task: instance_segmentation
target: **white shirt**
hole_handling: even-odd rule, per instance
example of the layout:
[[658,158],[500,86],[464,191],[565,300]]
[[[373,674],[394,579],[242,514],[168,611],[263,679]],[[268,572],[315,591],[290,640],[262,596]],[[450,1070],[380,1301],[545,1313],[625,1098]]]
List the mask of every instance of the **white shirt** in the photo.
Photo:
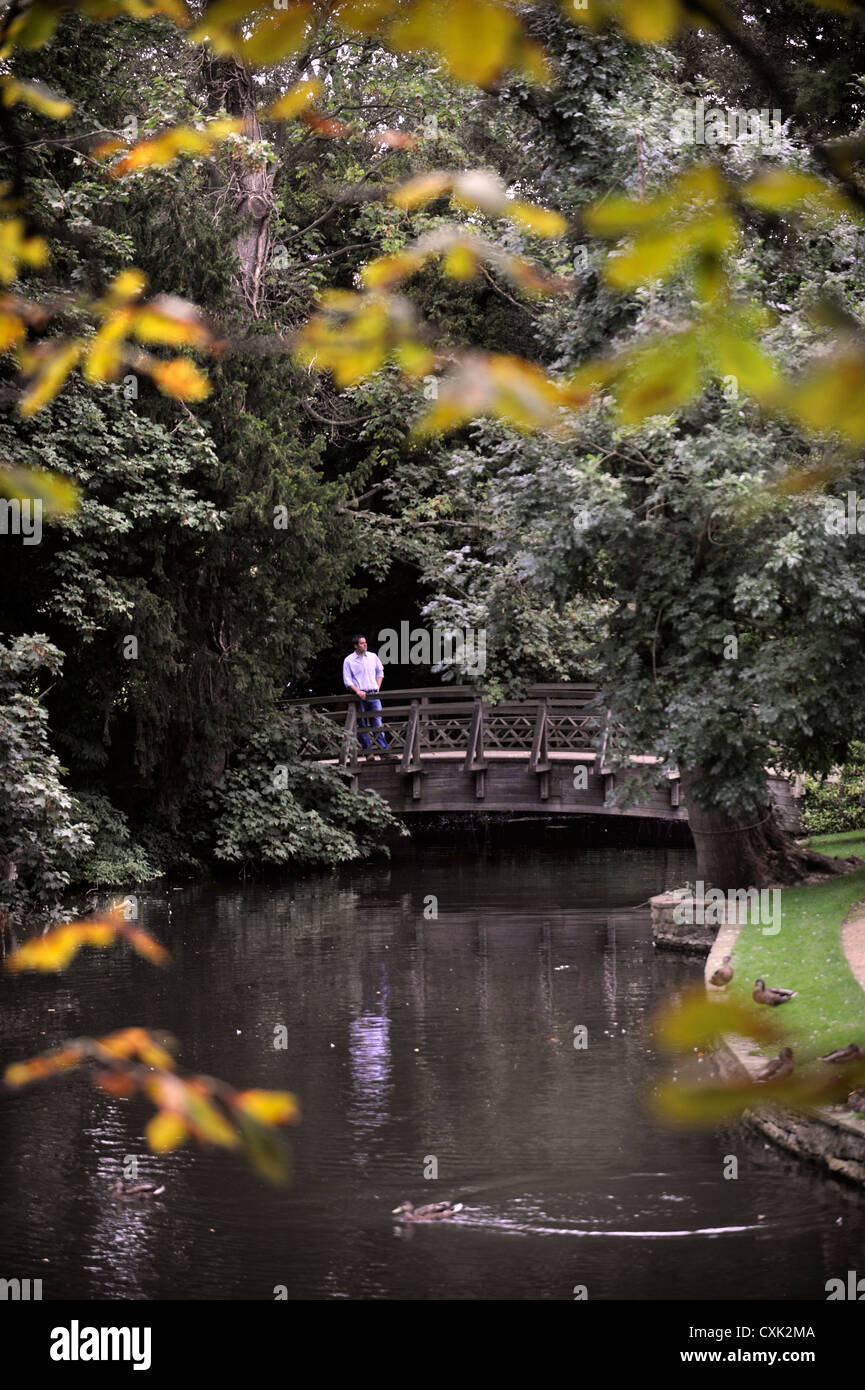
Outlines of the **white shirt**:
[[384,673],[383,665],[376,654],[368,652],[361,654],[353,652],[345,658],[343,665],[343,680],[346,687],[355,686],[363,691],[377,690],[379,677],[383,677]]

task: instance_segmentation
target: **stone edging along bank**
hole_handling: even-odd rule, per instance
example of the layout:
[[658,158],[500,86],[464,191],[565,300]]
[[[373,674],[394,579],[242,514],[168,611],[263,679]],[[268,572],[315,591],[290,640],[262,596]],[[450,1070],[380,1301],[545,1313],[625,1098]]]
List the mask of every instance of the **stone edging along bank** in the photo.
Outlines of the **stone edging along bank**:
[[[839,1107],[823,1106],[808,1112],[797,1112],[768,1104],[755,1111],[744,1111],[743,1119],[781,1147],[865,1188],[865,1119]],[[651,898],[653,940],[658,947],[708,955],[704,971],[708,996],[723,996],[724,991],[710,984],[710,979],[725,955],[731,955],[744,922],[727,921],[717,930],[711,925],[676,923],[673,912],[687,894],[679,890]],[[752,1079],[767,1061],[753,1040],[728,1034],[722,1036],[716,1053],[722,1075],[737,1080]],[[841,929],[843,949],[857,982],[865,990],[865,904],[861,904],[849,913]]]

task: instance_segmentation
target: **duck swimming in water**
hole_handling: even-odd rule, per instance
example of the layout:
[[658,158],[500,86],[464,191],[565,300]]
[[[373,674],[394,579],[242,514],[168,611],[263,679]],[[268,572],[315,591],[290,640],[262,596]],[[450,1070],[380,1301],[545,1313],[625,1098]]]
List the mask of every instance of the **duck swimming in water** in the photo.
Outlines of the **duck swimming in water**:
[[161,1195],[165,1190],[165,1185],[146,1181],[134,1183],[125,1183],[119,1180],[110,1189],[111,1195],[117,1200],[130,1201],[147,1199]]
[[406,1201],[392,1211],[392,1215],[401,1215],[405,1221],[426,1221],[447,1219],[455,1215],[463,1209],[464,1204],[444,1201],[415,1208],[411,1201]]

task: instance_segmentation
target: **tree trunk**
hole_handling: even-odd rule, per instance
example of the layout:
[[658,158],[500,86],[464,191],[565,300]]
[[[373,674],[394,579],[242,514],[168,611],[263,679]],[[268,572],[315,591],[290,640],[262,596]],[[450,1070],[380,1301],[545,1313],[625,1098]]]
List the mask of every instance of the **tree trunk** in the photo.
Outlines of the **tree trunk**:
[[[272,193],[275,169],[264,161],[253,163],[243,155],[233,157],[229,188],[234,209],[241,215],[243,225],[235,240],[238,268],[234,281],[236,290],[254,316],[259,314],[263,278],[271,245],[271,218],[274,206]],[[263,137],[256,109],[256,96],[250,73],[241,63],[232,58],[212,58],[205,61],[203,70],[211,108],[215,110],[224,106],[230,116],[244,119],[244,134],[256,142]]]
[[810,875],[844,873],[861,862],[855,858],[843,859],[832,858],[801,846],[782,824],[768,797],[763,810],[732,816],[717,808],[707,809],[700,805],[693,790],[694,786],[704,775],[701,768],[681,771],[681,784],[697,855],[697,877],[706,884],[723,890],[771,887],[800,882]]

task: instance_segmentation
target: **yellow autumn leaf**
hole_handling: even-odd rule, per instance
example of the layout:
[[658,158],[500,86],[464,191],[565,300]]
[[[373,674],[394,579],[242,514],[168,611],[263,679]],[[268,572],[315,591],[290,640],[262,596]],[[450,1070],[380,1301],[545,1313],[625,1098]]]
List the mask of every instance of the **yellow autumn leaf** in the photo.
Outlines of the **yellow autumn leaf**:
[[743,331],[736,331],[736,325],[726,326],[722,324],[712,329],[706,348],[712,355],[717,373],[721,376],[733,376],[744,391],[767,404],[772,403],[779,399],[782,385],[780,376],[772,361],[759,345]]
[[668,210],[667,200],[653,201],[639,201],[624,195],[611,195],[582,210],[582,221],[587,231],[594,236],[617,237],[658,221]]
[[557,212],[519,201],[512,201],[507,210],[507,215],[522,224],[537,235],[547,238],[558,237],[565,233],[568,225],[566,219]]
[[202,130],[192,126],[179,126],[137,143],[108,169],[113,177],[122,177],[146,168],[166,166],[181,154],[202,155],[210,153],[217,144],[232,135],[242,132],[244,123],[241,119],[222,118],[208,122]]
[[224,1115],[216,1107],[205,1093],[205,1083],[198,1079],[183,1083],[186,1118],[197,1139],[226,1148],[234,1148],[239,1146],[241,1142],[240,1137]]
[[251,1089],[237,1094],[234,1098],[234,1104],[249,1115],[265,1124],[274,1125],[293,1123],[299,1119],[299,1106],[296,1096],[288,1092]]
[[78,924],[78,932],[81,945],[88,945],[101,948],[109,946],[117,939],[117,929],[115,925],[106,921]]
[[151,1151],[157,1153],[171,1152],[180,1146],[189,1136],[189,1128],[183,1116],[175,1112],[164,1110],[151,1118],[146,1127],[145,1133]]
[[40,236],[29,236],[26,231],[26,225],[23,219],[16,217],[5,217],[0,220],[0,281],[8,284],[18,277],[21,265],[25,265],[38,269],[47,263],[49,254],[47,242]]
[[604,277],[613,288],[625,291],[658,279],[666,278],[677,270],[688,257],[697,252],[709,252],[715,257],[734,246],[737,238],[737,225],[727,213],[720,213],[700,220],[696,219],[666,231],[652,229],[639,236],[625,249],[610,256],[604,266]]
[[170,956],[167,950],[149,933],[128,923],[123,923],[119,929],[119,933],[132,947],[137,953],[155,965],[166,966],[170,960]]
[[630,37],[642,43],[663,43],[675,35],[684,22],[685,14],[678,0],[621,0],[616,7],[621,26]]
[[699,393],[702,382],[701,358],[695,334],[689,332],[659,340],[631,355],[613,388],[621,422],[632,425],[654,414],[668,414],[676,407],[686,403]]
[[865,442],[865,357],[856,351],[840,354],[827,363],[822,363],[810,372],[791,389],[788,409],[793,415],[812,430],[829,433],[837,432],[849,442],[859,445]]
[[26,336],[26,326],[18,316],[5,310],[0,310],[0,352],[5,351],[9,348],[16,345],[24,340]]
[[41,114],[53,119],[63,119],[73,111],[74,105],[71,101],[58,95],[39,82],[26,82],[10,76],[0,79],[0,95],[4,106],[11,106],[20,102]]
[[150,368],[150,373],[159,390],[171,397],[185,401],[202,401],[210,395],[211,387],[209,380],[191,361],[182,357],[178,357]]
[[611,22],[617,22],[629,37],[640,43],[663,43],[673,37],[687,20],[688,16],[683,5],[677,0],[564,0],[565,11],[571,20],[598,30]]
[[821,178],[794,169],[780,168],[768,171],[742,185],[741,191],[746,200],[765,211],[774,212],[790,212],[800,210],[804,205],[815,203],[829,213],[846,212],[855,216],[857,210],[838,190]]
[[440,196],[452,187],[452,176],[443,172],[435,172],[419,175],[405,182],[390,195],[390,201],[399,207],[407,210],[424,205]]
[[661,278],[676,268],[694,245],[693,229],[687,228],[675,228],[667,231],[652,231],[642,236],[620,252],[615,252],[608,257],[604,267],[604,279],[615,289],[625,291]]
[[424,437],[451,429],[487,415],[504,420],[521,430],[530,430],[538,427],[555,428],[560,420],[562,407],[572,404],[567,387],[547,375],[543,369],[511,355],[474,353],[467,354],[457,369],[440,382],[436,402],[418,421],[413,430],[414,437]]
[[297,83],[279,99],[264,110],[261,115],[272,120],[283,120],[291,118],[307,107],[321,94],[322,84],[318,79],[311,79]]
[[730,1033],[768,1042],[779,1039],[778,1027],[770,1010],[762,1010],[728,996],[721,998],[709,998],[703,985],[698,985],[685,991],[675,1003],[663,1006],[654,1020],[654,1032],[660,1047],[671,1052],[688,1052],[695,1048],[706,1050],[721,1033]]
[[133,267],[120,272],[115,276],[110,285],[102,305],[98,306],[112,309],[140,297],[147,285],[147,278],[143,271]]
[[19,402],[19,414],[26,419],[32,416],[57,395],[81,356],[83,345],[80,341],[72,341],[50,348],[39,360],[39,364],[27,389]]
[[301,328],[294,341],[295,357],[305,365],[331,371],[340,387],[351,385],[378,370],[394,350],[417,340],[416,318],[411,303],[397,295],[359,294],[348,291],[330,291],[321,296],[319,311]]
[[84,369],[85,379],[92,383],[98,383],[112,381],[117,377],[123,363],[122,346],[133,323],[134,311],[126,306],[108,315],[89,346],[85,360]]
[[213,23],[221,24],[230,24],[260,9],[272,10],[272,4],[265,0],[211,0],[202,14],[201,21],[203,26]]
[[417,378],[432,372],[435,364],[435,355],[432,350],[420,343],[408,342],[397,347],[394,355],[401,369],[407,376]]
[[386,20],[392,15],[394,8],[393,0],[345,0],[345,3],[338,5],[334,12],[334,18],[341,27],[365,34],[371,34],[384,25]]
[[76,1067],[82,1060],[83,1054],[78,1044],[58,1049],[21,1063],[13,1063],[8,1065],[4,1073],[4,1079],[9,1086],[17,1087],[55,1075],[59,1072]]
[[450,247],[445,255],[442,269],[445,275],[458,280],[465,281],[472,279],[477,272],[478,264],[478,259],[475,249],[468,243],[456,241]]
[[76,510],[80,501],[80,495],[75,483],[61,475],[40,470],[32,470],[18,467],[10,468],[0,465],[0,493],[12,498],[25,499],[39,499],[47,515],[67,515]]
[[135,310],[133,322],[134,336],[141,342],[177,347],[184,346],[205,346],[212,341],[212,335],[199,308],[187,300],[171,295],[160,295]]
[[239,52],[244,61],[257,65],[273,65],[300,48],[306,38],[313,10],[311,4],[303,3],[281,12],[272,17],[256,22],[251,35],[240,44]]
[[623,195],[615,195],[602,199],[582,212],[583,225],[593,235],[617,238],[631,232],[638,233],[653,223],[664,222],[673,214],[681,218],[690,218],[718,210],[714,206],[726,197],[726,185],[720,170],[713,164],[703,164],[691,169],[674,181],[663,195],[651,200],[636,199]]
[[399,251],[376,259],[362,268],[361,277],[363,284],[368,288],[388,288],[413,274],[422,266],[424,259],[422,255],[413,254],[409,251]]
[[546,75],[539,47],[527,40],[519,18],[505,5],[492,0],[413,0],[386,30],[387,43],[399,52],[426,50],[440,54],[454,78],[482,87],[488,86],[510,68],[520,70],[530,77],[541,78]]
[[162,1042],[173,1043],[173,1040],[164,1038],[161,1042],[145,1028],[136,1026],[120,1030],[97,1040],[99,1048],[120,1059],[139,1059],[144,1065],[159,1069],[158,1085],[153,1093],[157,1104],[162,1108],[181,1109],[178,1099],[183,1093],[183,1085],[177,1077],[161,1074],[171,1072],[174,1067],[174,1059]]
[[60,19],[60,10],[37,0],[12,19],[7,30],[5,42],[1,56],[5,57],[15,47],[34,49],[42,47],[53,34]]

